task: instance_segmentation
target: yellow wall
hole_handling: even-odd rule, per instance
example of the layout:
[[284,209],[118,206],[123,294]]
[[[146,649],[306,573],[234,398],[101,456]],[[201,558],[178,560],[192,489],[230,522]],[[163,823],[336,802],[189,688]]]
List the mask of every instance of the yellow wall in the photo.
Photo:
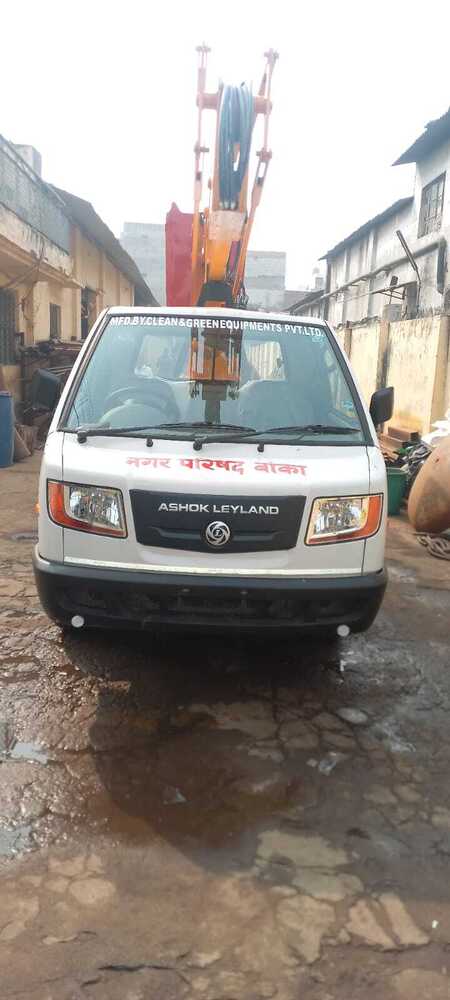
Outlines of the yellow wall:
[[[11,284],[12,277],[17,276],[17,283],[11,289],[15,296],[16,308],[15,329],[23,335],[25,346],[50,338],[50,302],[61,307],[61,339],[67,341],[81,338],[81,289],[87,287],[95,294],[95,304],[90,317],[91,325],[105,306],[134,305],[134,286],[106,256],[104,252],[84,235],[77,226],[72,225],[72,255],[61,250],[0,204],[0,288]],[[19,366],[2,366],[8,387],[16,399],[20,399]],[[34,265],[42,259],[38,268]]]
[[81,287],[87,287],[97,294],[97,316],[103,308],[116,305],[134,305],[134,286],[108,258],[104,252],[87,238],[78,228],[74,226],[72,237],[72,248],[74,263],[74,274]]
[[418,319],[394,322],[378,321],[346,330],[339,338],[349,357],[365,400],[369,403],[372,392],[377,388],[390,385],[394,386],[394,414],[390,425],[424,433],[428,432],[434,421],[441,418],[450,404],[450,317],[437,315]]
[[[66,288],[55,282],[49,281],[40,281],[35,284],[24,306],[26,316],[30,327],[29,317],[33,315],[33,338],[28,337],[26,342],[48,340],[50,335],[50,303],[57,305],[61,308],[61,339],[69,340],[74,336],[79,336],[80,325],[74,328],[73,312],[76,307],[76,301],[80,294],[79,290]],[[23,316],[22,306],[20,308]]]
[[87,239],[76,226],[74,228],[73,258],[74,260],[74,273],[78,282],[83,286],[87,286],[94,290],[98,289],[100,282],[100,274],[99,263],[101,256],[96,246]]
[[[96,294],[96,307],[92,314],[92,323],[104,307],[116,305],[132,305],[134,301],[134,287],[97,246],[92,243],[76,230],[73,243],[75,253],[73,275],[78,283],[78,287],[69,287],[65,275],[59,274],[53,279],[37,280],[41,275],[32,272],[28,281],[21,282],[12,289],[16,299],[16,330],[24,334],[25,345],[49,339],[50,334],[50,302],[61,307],[61,340],[81,339],[81,288],[87,286]],[[9,283],[10,275],[0,269],[0,287]],[[22,272],[26,270],[26,265],[21,265]]]
[[117,299],[120,294],[120,290],[118,286],[118,277],[117,272],[113,264],[107,259],[105,259],[104,266],[104,278],[103,282],[104,296],[104,307],[117,303]]
[[391,323],[388,348],[387,383],[395,386],[395,412],[400,425],[424,431],[429,429],[432,418],[433,399],[436,376],[436,366],[440,332],[440,316],[436,316],[418,320]]
[[[35,319],[33,301],[34,292],[33,285],[33,280],[31,277],[29,283],[21,282],[13,286],[10,290],[15,299],[15,326],[16,332],[24,334],[24,343],[28,345],[32,344],[34,340],[33,333],[35,323]],[[0,288],[9,285],[10,281],[10,276],[0,270]]]
[[380,336],[380,323],[353,328],[351,332],[351,343],[350,358],[351,364],[357,374],[359,386],[366,403],[369,404],[371,397],[377,386],[378,357]]

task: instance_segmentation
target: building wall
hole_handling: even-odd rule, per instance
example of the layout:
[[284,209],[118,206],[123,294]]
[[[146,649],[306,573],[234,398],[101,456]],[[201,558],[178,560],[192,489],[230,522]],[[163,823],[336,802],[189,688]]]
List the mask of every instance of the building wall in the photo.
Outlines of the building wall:
[[270,311],[283,310],[285,300],[286,256],[284,252],[249,251],[247,257],[244,282],[249,301],[248,307]]
[[60,304],[63,312],[66,317],[73,292],[71,288],[73,262],[69,255],[0,203],[0,287],[10,287],[16,304],[15,328],[27,346],[35,340],[47,339],[49,335],[49,301]]
[[165,227],[163,224],[125,222],[120,240],[124,248],[130,255],[143,275],[147,283],[151,288],[158,303],[162,305],[166,303]]
[[[41,180],[36,171],[36,166],[40,167],[39,156],[36,150],[31,151],[31,147],[16,147],[0,136],[0,193],[2,205],[15,215],[17,219],[27,224],[36,234],[40,234],[56,247],[59,247],[69,253],[70,249],[70,223],[60,198],[50,187]],[[34,164],[33,170],[27,160],[31,160]],[[20,150],[25,150],[25,160]]]
[[72,319],[73,291],[50,281],[39,281],[31,290],[25,310],[28,320],[28,328],[27,343],[49,340],[50,334],[50,303],[59,306],[61,310],[61,339],[70,340],[73,332]]
[[[447,358],[444,362],[442,367],[444,382],[444,400],[443,413],[446,414],[450,409],[450,334],[449,332]],[[445,343],[444,345],[444,353],[445,351]]]
[[433,315],[410,320],[392,322],[376,321],[347,329],[342,328],[338,333],[338,340],[348,356],[364,398],[368,405],[374,389],[389,385],[394,387],[394,414],[391,423],[406,429],[427,433],[435,420],[440,419],[450,405],[450,321],[448,316]]
[[359,327],[353,327],[351,331],[351,339],[350,356],[352,365],[357,373],[358,383],[365,400],[370,404],[370,399],[377,386],[378,361],[380,344],[381,324],[377,321],[372,324]]
[[[417,164],[415,180],[414,195],[414,221],[416,225],[416,238],[420,211],[422,188],[441,174],[450,170],[450,139]],[[450,224],[450,176],[447,176],[445,185],[442,227],[443,231],[448,235]],[[423,242],[427,240],[427,237],[422,237]]]
[[60,274],[62,278],[70,276],[72,269],[72,261],[69,253],[61,249],[13,212],[0,203],[0,253],[2,243],[4,247],[4,254],[8,253],[20,260],[22,254],[26,254],[28,259],[24,259],[22,271],[29,265],[36,263],[41,256],[46,268],[53,268]]
[[72,322],[67,321],[67,326],[63,332],[63,339],[71,339],[74,335],[78,340],[81,336],[81,288],[88,288],[95,296],[95,304],[90,317],[91,325],[102,310],[107,307],[117,305],[134,305],[134,286],[107,257],[102,249],[86,237],[75,224],[72,228],[72,242],[73,272],[78,285],[77,294],[71,305]]
[[[81,286],[90,288],[96,295],[96,305],[91,317],[92,323],[103,308],[115,305],[132,305],[134,300],[134,288],[128,279],[107,259],[102,251],[77,231],[77,244],[74,268],[79,286],[67,287],[58,280],[37,280],[32,273],[29,280],[21,282],[13,288],[16,300],[16,330],[22,334],[26,346],[36,342],[48,340],[50,336],[50,303],[57,305],[61,308],[61,340],[81,339]],[[0,271],[0,286],[7,284],[7,278]]]
[[[448,328],[443,331],[440,316],[432,316],[417,320],[391,323],[390,328],[387,362],[386,382],[395,387],[395,412],[397,421],[403,426],[428,430],[433,420],[438,419],[444,415],[445,382],[443,377],[446,373],[442,361],[443,345],[448,342]],[[446,326],[447,317],[443,317]]]
[[[42,268],[31,269],[38,261],[43,238],[19,219],[0,205],[0,288],[10,284],[12,263],[17,273],[17,281],[12,288],[16,303],[16,332],[22,334],[23,343],[28,346],[39,341],[48,340],[50,336],[50,303],[57,305],[61,308],[61,340],[81,339],[81,288],[87,286],[95,293],[95,307],[91,318],[93,322],[104,307],[116,305],[134,305],[134,286],[105,255],[101,249],[91,242],[75,227],[72,236],[74,258],[46,241],[44,245],[45,270],[49,275],[54,271],[54,278],[42,273]],[[20,259],[12,256],[20,250]]]
[[[159,304],[166,304],[165,245],[165,226],[157,224],[125,222],[120,239],[123,246],[133,259],[151,288]],[[285,309],[286,254],[282,252],[248,251],[245,274],[245,285],[249,300],[249,308],[277,311]]]
[[[442,308],[443,297],[437,288],[438,249],[433,244],[442,239],[450,241],[450,139],[417,164],[412,204],[374,228],[359,241],[344,248],[338,256],[330,260],[330,291],[385,264],[387,270],[330,298],[327,317],[334,326],[347,322],[357,322],[363,318],[381,315],[389,298],[376,292],[389,284],[391,274],[395,273],[399,283],[415,281],[416,276],[409,262],[394,263],[405,256],[395,231],[400,228],[413,254],[419,253],[417,260],[421,281],[419,309],[425,313]],[[440,230],[418,237],[421,204],[423,188],[442,173],[446,174],[442,223]]]
[[[358,241],[346,248],[335,258],[330,261],[330,291],[376,269],[383,264],[388,265],[404,255],[401,245],[395,233],[397,229],[401,229],[407,239],[410,226],[411,210],[407,207],[373,229]],[[381,294],[376,294],[377,290],[388,286],[390,277],[389,273],[382,273],[352,286],[329,299],[328,318],[332,325],[337,326],[348,321],[357,322],[363,318],[381,315],[388,298]],[[404,265],[397,265],[394,270],[400,282],[412,280],[415,276],[409,263],[405,261]]]
[[[134,286],[106,256],[102,249],[71,222],[63,202],[57,193],[39,178],[40,156],[32,147],[15,147],[0,136],[0,288],[7,289],[14,296],[15,314],[11,337],[4,332],[2,359],[14,361],[15,352],[12,334],[18,335],[25,346],[50,339],[50,305],[57,305],[60,310],[60,336],[62,340],[80,339],[82,332],[82,289],[90,288],[92,307],[89,320],[90,326],[104,307],[114,305],[132,305],[134,301]],[[17,399],[21,397],[19,367],[12,363],[2,366],[3,377]]]

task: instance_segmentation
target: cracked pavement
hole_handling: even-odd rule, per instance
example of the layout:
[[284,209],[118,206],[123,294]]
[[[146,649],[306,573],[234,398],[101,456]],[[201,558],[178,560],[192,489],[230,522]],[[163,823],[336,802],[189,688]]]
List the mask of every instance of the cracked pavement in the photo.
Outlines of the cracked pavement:
[[65,635],[42,614],[34,588],[30,559],[39,455],[0,474],[0,959],[2,1000],[298,1000],[411,1000],[450,1000],[450,786],[450,670],[449,639],[450,575],[448,566],[421,550],[404,519],[391,519],[389,550],[390,584],[382,611],[371,631],[336,644],[300,640],[265,643],[205,638],[175,640],[117,633]]

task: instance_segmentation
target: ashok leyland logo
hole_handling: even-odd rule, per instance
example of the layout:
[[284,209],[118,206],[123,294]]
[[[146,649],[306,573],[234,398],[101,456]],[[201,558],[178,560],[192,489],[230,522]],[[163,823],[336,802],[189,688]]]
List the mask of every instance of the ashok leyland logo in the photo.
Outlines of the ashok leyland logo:
[[218,548],[222,547],[228,543],[231,537],[231,531],[228,525],[222,521],[213,521],[206,526],[205,533],[205,539],[211,547]]

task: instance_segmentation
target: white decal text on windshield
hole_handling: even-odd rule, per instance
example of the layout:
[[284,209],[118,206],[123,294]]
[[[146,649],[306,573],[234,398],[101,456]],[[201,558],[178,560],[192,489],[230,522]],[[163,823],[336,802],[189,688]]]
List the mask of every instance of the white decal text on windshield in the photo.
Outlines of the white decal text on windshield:
[[130,316],[113,316],[110,321],[111,326],[162,327],[197,329],[202,331],[213,330],[226,331],[231,333],[248,332],[262,334],[270,333],[289,334],[295,334],[317,340],[325,339],[325,333],[322,328],[302,323],[284,323],[276,321],[240,320],[241,319],[203,317],[167,316],[156,315],[144,316],[134,315]]

